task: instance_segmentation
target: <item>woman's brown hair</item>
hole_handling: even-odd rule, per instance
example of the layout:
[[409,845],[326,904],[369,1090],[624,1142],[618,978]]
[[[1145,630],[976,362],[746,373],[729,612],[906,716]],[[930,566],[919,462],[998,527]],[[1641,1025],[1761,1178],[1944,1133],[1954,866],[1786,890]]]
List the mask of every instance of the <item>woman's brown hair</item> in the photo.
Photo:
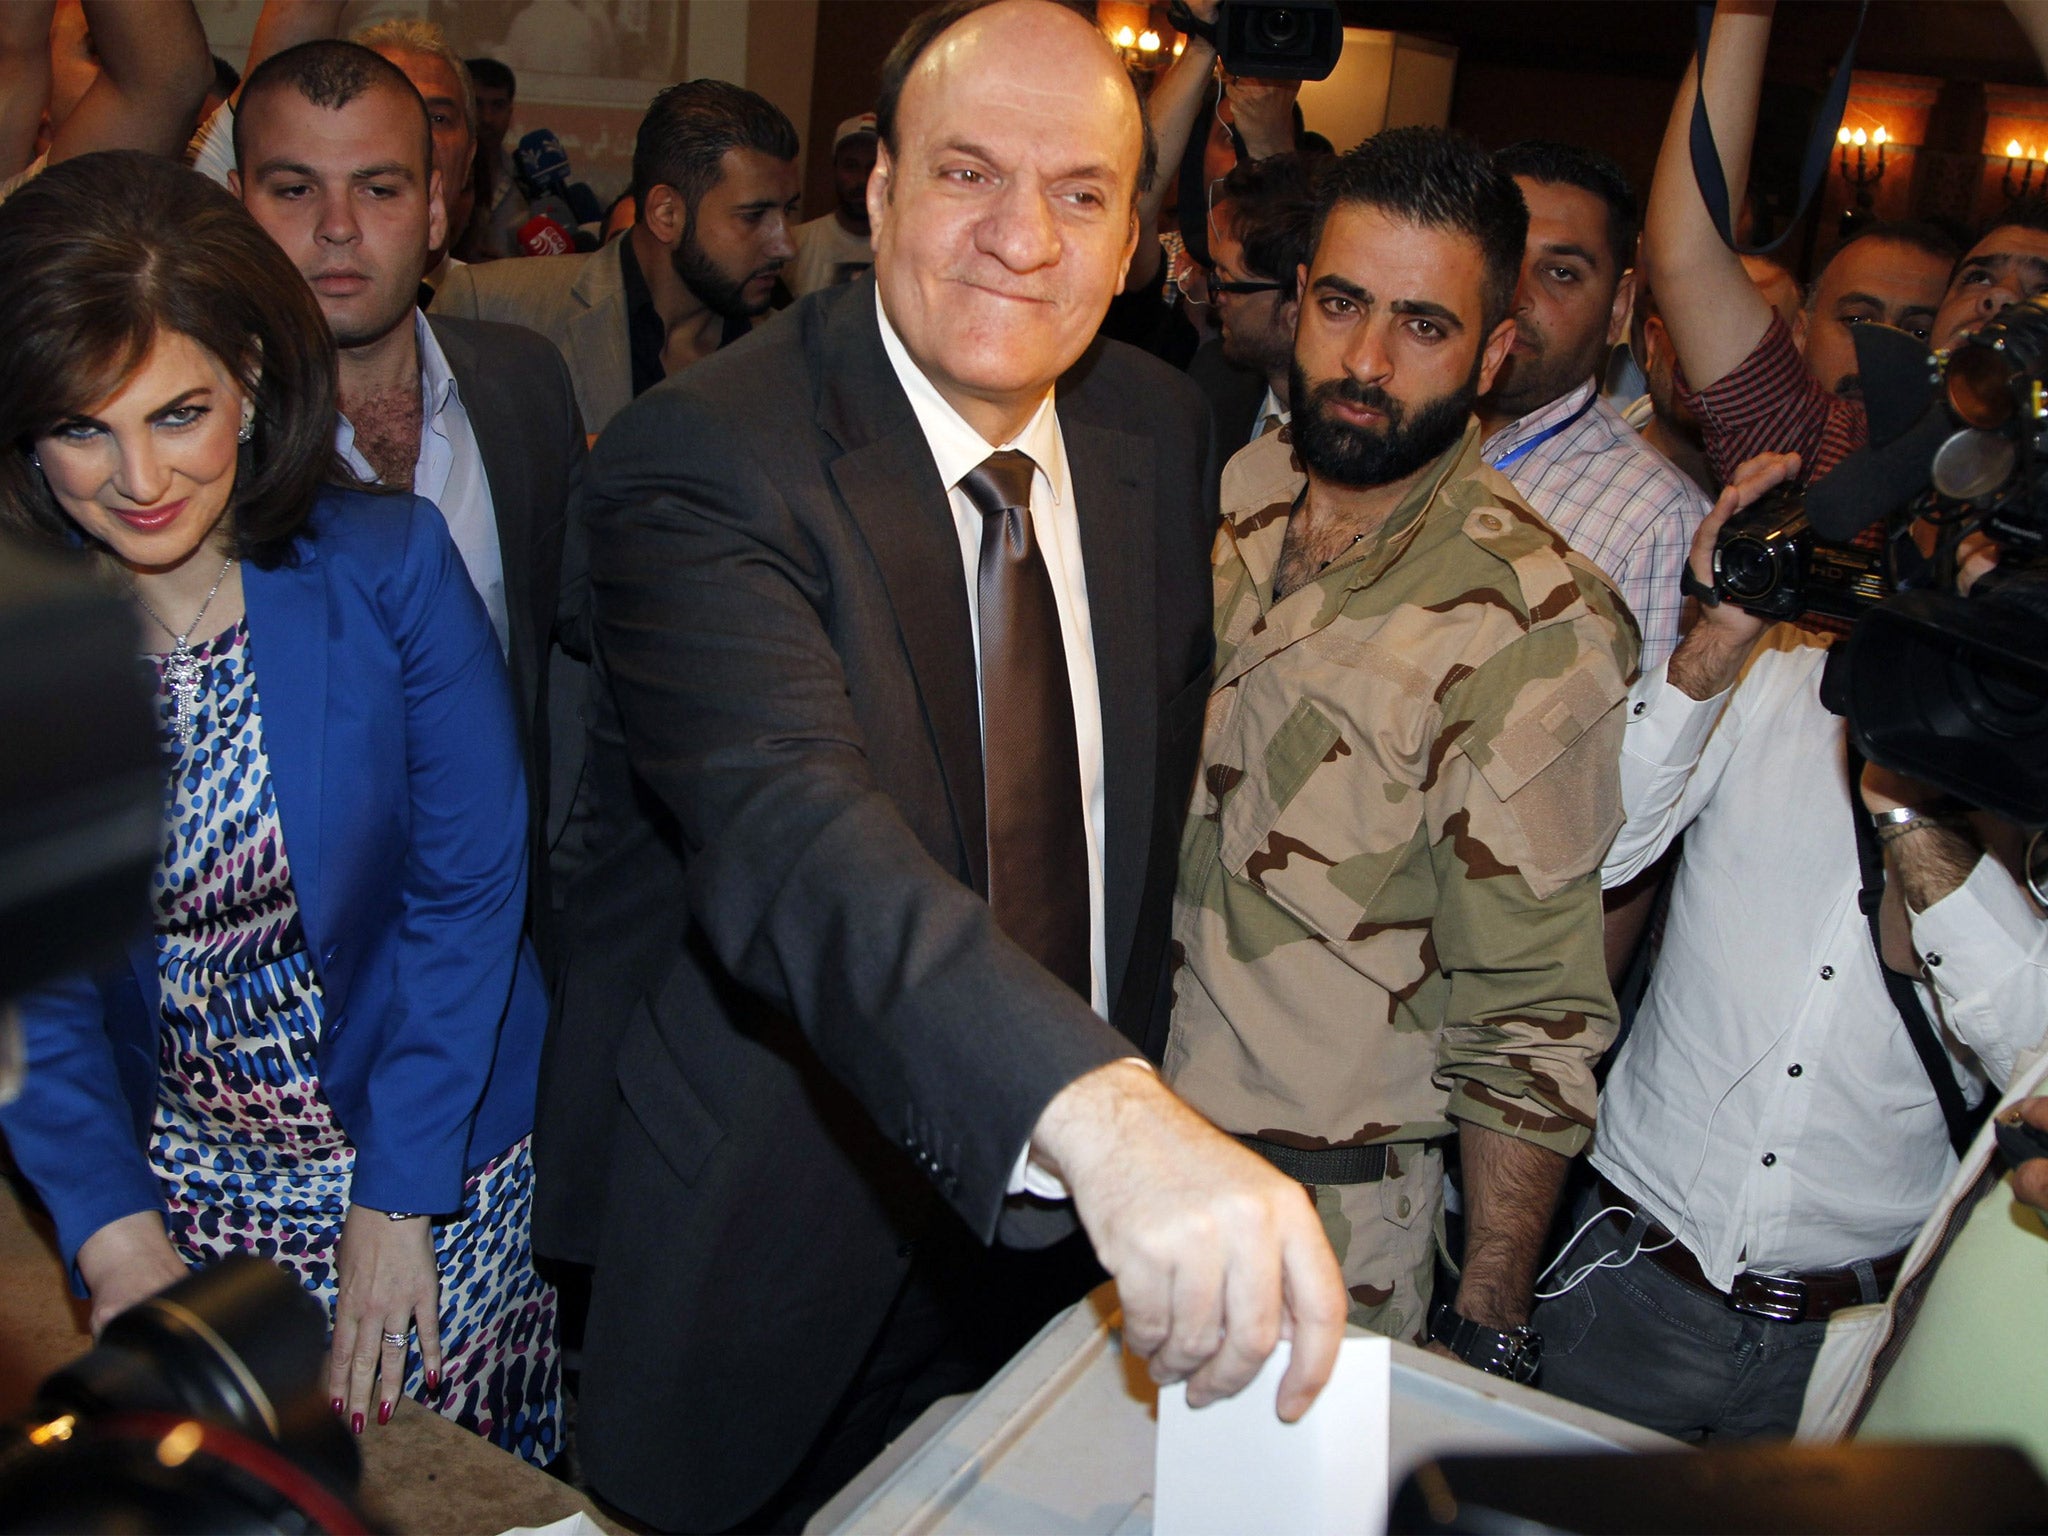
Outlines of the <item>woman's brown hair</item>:
[[256,403],[252,439],[241,456],[230,514],[238,555],[261,567],[287,563],[322,482],[335,476],[336,361],[334,345],[317,301],[292,263],[233,197],[203,176],[155,155],[120,150],[81,156],[55,165],[0,204],[0,282],[10,299],[0,335],[0,524],[47,543],[76,544],[77,528],[58,506],[31,457],[36,439],[116,392],[163,332],[183,333],[220,359]]

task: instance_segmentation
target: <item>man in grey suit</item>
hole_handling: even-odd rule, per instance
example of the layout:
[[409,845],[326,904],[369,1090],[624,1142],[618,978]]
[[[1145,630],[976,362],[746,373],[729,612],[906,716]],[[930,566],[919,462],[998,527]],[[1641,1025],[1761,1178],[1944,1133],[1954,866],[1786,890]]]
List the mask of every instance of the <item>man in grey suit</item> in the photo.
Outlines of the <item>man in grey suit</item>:
[[[1346,1297],[1306,1192],[1186,1109],[1139,1055],[1165,1021],[1168,905],[1210,678],[1210,431],[1200,394],[1164,364],[1094,335],[1137,244],[1136,191],[1150,155],[1136,94],[1098,31],[1051,0],[966,0],[914,20],[883,71],[878,165],[869,186],[875,274],[805,298],[773,326],[633,402],[602,437],[587,494],[602,721],[593,736],[600,876],[572,895],[567,987],[632,966],[643,983],[628,1012],[563,1006],[544,1068],[536,1245],[575,1241],[596,1264],[579,1413],[585,1471],[603,1497],[661,1529],[792,1529],[934,1396],[977,1384],[1024,1327],[1064,1300],[987,1244],[1042,1245],[1079,1225],[1119,1285],[1128,1348],[1201,1402],[1246,1384],[1285,1328],[1295,1342],[1280,1409],[1302,1412],[1334,1362]],[[563,1105],[582,1105],[581,1130],[561,1135]]]
[[445,237],[445,216],[422,97],[396,66],[358,44],[323,39],[279,52],[253,71],[243,91],[234,129],[237,162],[229,187],[305,274],[338,341],[341,409],[336,448],[359,475],[421,494],[439,507],[498,634],[520,707],[533,833],[530,887],[536,940],[547,953],[549,785],[548,655],[566,616],[573,622],[588,592],[580,578],[563,583],[565,533],[586,455],[583,427],[562,360],[542,338],[512,326],[424,318],[416,308],[417,287],[429,250]]
[[625,236],[593,253],[501,261],[459,269],[438,289],[433,313],[521,324],[553,340],[569,366],[585,423],[599,433],[626,404],[648,388],[747,332],[754,320],[768,311],[782,265],[794,255],[791,225],[798,199],[796,131],[783,112],[755,93],[715,79],[673,85],[655,97],[637,133],[632,184],[638,218]]

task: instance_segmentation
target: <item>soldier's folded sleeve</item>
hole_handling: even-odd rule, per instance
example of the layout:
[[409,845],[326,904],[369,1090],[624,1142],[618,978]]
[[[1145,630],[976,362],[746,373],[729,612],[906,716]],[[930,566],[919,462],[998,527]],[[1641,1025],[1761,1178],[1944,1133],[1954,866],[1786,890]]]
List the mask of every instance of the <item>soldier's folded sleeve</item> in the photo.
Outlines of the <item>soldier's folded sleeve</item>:
[[1573,1156],[1591,1136],[1597,1095],[1592,1071],[1615,1034],[1617,1013],[1605,972],[1598,863],[1621,820],[1618,771],[1626,661],[1583,625],[1536,632],[1489,661],[1445,696],[1446,730],[1468,726],[1441,764],[1427,799],[1432,862],[1439,891],[1434,936],[1439,966],[1451,982],[1434,1077],[1450,1095],[1448,1114]]

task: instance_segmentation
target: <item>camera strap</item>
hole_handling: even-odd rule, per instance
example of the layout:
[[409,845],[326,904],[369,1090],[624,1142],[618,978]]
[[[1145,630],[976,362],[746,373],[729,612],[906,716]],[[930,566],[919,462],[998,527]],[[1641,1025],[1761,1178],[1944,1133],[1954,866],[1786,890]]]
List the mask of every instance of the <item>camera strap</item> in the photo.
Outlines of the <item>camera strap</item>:
[[1826,178],[1850,88],[1853,62],[1870,1],[1861,0],[1856,26],[1824,98],[1809,138],[1802,166],[1798,206],[1782,232],[1768,244],[1745,247],[1736,241],[1727,179],[1713,138],[1705,105],[1704,78],[1714,7],[1708,3],[1697,6],[1696,92],[1690,127],[1690,151],[1695,177],[1710,216],[1727,247],[1741,254],[1767,254],[1783,244],[1797,227]]
[[1875,830],[1860,800],[1860,784],[1865,762],[1852,740],[1847,747],[1850,812],[1855,831],[1861,876],[1859,905],[1867,923],[1882,980],[1932,1087],[1946,1123],[1949,1138],[1959,1160],[1966,1154],[1995,1096],[1987,1094],[1982,1108],[1971,1110],[1956,1079],[1947,1054],[1911,980],[1884,963],[1880,911],[1885,888],[1884,861]]

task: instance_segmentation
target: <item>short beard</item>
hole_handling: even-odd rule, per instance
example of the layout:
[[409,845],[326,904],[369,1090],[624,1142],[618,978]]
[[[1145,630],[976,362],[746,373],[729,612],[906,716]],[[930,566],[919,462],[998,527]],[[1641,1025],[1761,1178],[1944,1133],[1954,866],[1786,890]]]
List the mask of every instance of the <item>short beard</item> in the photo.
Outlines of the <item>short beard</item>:
[[[1308,473],[1321,480],[1359,490],[1390,484],[1410,476],[1444,453],[1464,432],[1476,394],[1480,358],[1475,358],[1472,374],[1461,388],[1423,403],[1409,419],[1408,408],[1381,389],[1343,376],[1310,385],[1297,359],[1291,366],[1291,436],[1295,451]],[[1371,431],[1339,422],[1328,415],[1327,405],[1334,400],[1383,412],[1389,422],[1383,430]]]
[[709,310],[728,320],[749,319],[765,313],[772,307],[772,299],[750,304],[745,297],[745,287],[757,273],[749,273],[736,280],[716,265],[695,240],[693,216],[686,224],[679,244],[671,254],[672,269],[691,294]]

